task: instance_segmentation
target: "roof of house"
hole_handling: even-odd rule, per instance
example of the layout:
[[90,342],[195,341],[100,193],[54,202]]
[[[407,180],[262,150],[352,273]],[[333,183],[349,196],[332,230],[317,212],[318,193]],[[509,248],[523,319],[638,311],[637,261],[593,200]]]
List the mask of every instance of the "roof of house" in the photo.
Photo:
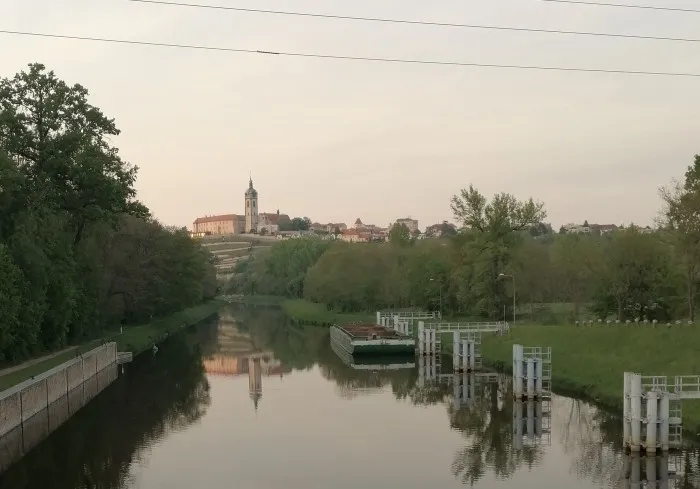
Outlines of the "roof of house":
[[222,215],[216,215],[200,217],[195,219],[194,223],[197,224],[232,221],[238,219],[243,219],[246,217],[241,215],[231,214],[226,214]]
[[260,213],[258,217],[265,218],[270,224],[274,225],[278,224],[279,218],[282,216],[290,217],[285,214],[273,213]]

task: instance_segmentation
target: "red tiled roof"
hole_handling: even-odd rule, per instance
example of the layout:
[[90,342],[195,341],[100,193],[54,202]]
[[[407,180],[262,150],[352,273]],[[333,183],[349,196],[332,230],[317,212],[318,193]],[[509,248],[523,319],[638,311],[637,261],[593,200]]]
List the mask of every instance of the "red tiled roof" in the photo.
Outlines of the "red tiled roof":
[[195,224],[199,224],[215,222],[227,221],[231,221],[245,217],[233,214],[226,214],[224,215],[217,215],[201,217],[197,218],[194,222]]

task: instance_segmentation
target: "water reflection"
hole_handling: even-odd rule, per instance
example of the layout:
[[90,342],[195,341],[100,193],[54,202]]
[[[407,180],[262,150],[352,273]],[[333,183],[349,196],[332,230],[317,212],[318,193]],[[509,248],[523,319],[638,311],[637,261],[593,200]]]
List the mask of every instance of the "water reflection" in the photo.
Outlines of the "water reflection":
[[137,358],[120,378],[0,479],[0,488],[120,488],[203,487],[218,489],[232,486],[271,489],[276,487],[354,489],[371,479],[371,486],[416,489],[426,487],[457,488],[466,485],[488,488],[512,484],[531,489],[549,487],[604,488],[699,488],[698,450],[690,449],[676,456],[645,458],[625,457],[621,449],[620,421],[582,401],[556,395],[548,403],[514,402],[511,378],[491,373],[453,374],[449,359],[417,358],[374,360],[367,364],[332,351],[327,329],[288,325],[275,309],[223,311],[219,319],[187,335],[174,336],[156,355]]
[[149,450],[159,439],[184,429],[201,419],[210,403],[209,385],[205,376],[199,344],[217,323],[210,322],[198,331],[171,337],[159,350],[156,356],[148,354],[136,358],[112,384],[0,477],[0,489],[46,489],[119,488],[129,487],[134,463],[147,458]]
[[[444,404],[450,428],[462,434],[465,441],[455,452],[451,465],[452,476],[463,484],[476,485],[489,474],[496,479],[511,479],[526,471],[542,471],[542,481],[566,484],[560,477],[568,476],[580,481],[589,481],[591,487],[636,488],[700,488],[698,451],[691,448],[682,453],[663,457],[643,458],[623,455],[621,442],[622,436],[620,419],[580,400],[554,395],[551,401],[535,402],[514,401],[511,377],[491,373],[471,374],[454,374],[449,358],[417,358],[414,369],[395,361],[366,370],[346,357],[343,352],[334,352],[320,329],[311,327],[286,326],[281,318],[274,318],[274,311],[267,311],[264,316],[250,316],[243,319],[246,328],[277,356],[289,358],[289,365],[302,365],[305,370],[317,362],[324,378],[335,382],[340,396],[349,399],[381,392],[390,385],[395,399],[425,406]],[[554,476],[551,469],[541,468],[552,463],[565,470],[565,474]],[[298,345],[305,344],[306,348],[292,347],[292,340]],[[308,342],[300,341],[305,336],[310,337]]]

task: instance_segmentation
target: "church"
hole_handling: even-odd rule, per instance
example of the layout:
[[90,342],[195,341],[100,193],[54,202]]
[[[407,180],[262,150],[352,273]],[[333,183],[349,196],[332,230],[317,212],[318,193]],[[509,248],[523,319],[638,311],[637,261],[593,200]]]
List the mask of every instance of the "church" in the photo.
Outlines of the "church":
[[276,234],[279,230],[279,224],[280,218],[289,219],[288,215],[280,214],[279,210],[275,213],[259,213],[259,205],[258,193],[253,185],[252,176],[249,181],[249,186],[245,193],[244,208],[246,213],[242,214],[211,215],[197,218],[193,224],[192,230],[194,234],[217,235],[244,234]]

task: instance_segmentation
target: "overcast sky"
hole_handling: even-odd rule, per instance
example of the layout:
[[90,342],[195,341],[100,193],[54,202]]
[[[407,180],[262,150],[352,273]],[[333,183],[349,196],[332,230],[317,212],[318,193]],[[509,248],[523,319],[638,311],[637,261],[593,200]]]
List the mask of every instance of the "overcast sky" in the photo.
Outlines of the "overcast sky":
[[[417,217],[422,227],[451,217],[449,197],[471,183],[487,195],[503,191],[544,201],[553,225],[575,221],[651,224],[659,209],[658,187],[681,175],[700,149],[700,78],[662,77],[327,60],[109,44],[0,35],[0,76],[11,76],[31,62],[42,62],[69,83],[79,82],[89,89],[91,102],[115,119],[122,132],[116,142],[126,160],[141,167],[137,184],[139,196],[164,223],[186,225],[202,214],[241,213],[250,171],[260,195],[260,211],[307,215],[316,221],[355,221],[384,225],[400,217]],[[242,13],[135,3],[124,0],[1,0],[0,29],[266,50],[504,64],[521,64],[700,73],[700,44],[400,25]],[[585,6],[527,0],[197,0],[220,5],[450,22],[699,38],[700,14]],[[672,6],[698,8],[697,0],[675,0]],[[671,6],[670,0],[638,0],[647,4]]]

